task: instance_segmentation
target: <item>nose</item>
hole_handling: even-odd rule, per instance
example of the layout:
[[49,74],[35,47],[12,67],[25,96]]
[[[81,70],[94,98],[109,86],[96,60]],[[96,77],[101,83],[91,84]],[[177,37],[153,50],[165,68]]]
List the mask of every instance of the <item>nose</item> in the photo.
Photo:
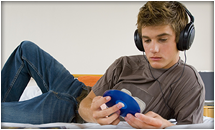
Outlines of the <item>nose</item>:
[[153,53],[155,53],[159,52],[159,47],[158,43],[154,42],[153,41],[150,47],[150,51]]

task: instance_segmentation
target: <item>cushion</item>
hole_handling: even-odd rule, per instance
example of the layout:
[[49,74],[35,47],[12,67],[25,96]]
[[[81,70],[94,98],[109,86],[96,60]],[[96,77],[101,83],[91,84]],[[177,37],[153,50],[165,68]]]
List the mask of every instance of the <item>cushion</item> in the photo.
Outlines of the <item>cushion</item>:
[[81,83],[82,82],[87,86],[93,87],[96,83],[101,77],[102,76],[92,76],[88,75],[90,76],[82,76],[78,77],[78,79]]

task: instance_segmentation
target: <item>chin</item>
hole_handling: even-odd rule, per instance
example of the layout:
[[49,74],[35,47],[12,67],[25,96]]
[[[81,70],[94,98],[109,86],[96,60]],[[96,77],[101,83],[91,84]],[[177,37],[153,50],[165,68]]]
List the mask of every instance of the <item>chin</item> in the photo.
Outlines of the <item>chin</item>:
[[157,69],[162,69],[162,67],[156,66],[152,66],[152,68]]
[[165,67],[160,64],[150,64],[152,68],[157,69],[161,69]]

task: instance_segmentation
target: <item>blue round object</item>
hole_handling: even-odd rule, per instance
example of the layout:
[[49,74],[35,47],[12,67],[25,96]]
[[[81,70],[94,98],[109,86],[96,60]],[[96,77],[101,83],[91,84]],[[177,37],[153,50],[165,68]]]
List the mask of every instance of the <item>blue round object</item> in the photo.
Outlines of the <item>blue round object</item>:
[[112,106],[118,103],[120,103],[124,104],[122,108],[119,110],[121,111],[120,115],[124,117],[129,113],[133,115],[135,115],[135,113],[140,113],[140,108],[138,104],[135,99],[126,93],[118,90],[109,90],[104,93],[103,97],[110,96],[111,98],[111,100],[105,104],[109,107],[113,107]]

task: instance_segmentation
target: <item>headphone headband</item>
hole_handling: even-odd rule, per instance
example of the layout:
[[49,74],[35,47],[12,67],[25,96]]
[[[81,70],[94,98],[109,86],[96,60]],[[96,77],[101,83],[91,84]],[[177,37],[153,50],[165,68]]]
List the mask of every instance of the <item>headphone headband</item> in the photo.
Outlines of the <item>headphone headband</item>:
[[190,20],[193,24],[194,22],[194,17],[185,6],[184,8],[186,12],[190,18]]

